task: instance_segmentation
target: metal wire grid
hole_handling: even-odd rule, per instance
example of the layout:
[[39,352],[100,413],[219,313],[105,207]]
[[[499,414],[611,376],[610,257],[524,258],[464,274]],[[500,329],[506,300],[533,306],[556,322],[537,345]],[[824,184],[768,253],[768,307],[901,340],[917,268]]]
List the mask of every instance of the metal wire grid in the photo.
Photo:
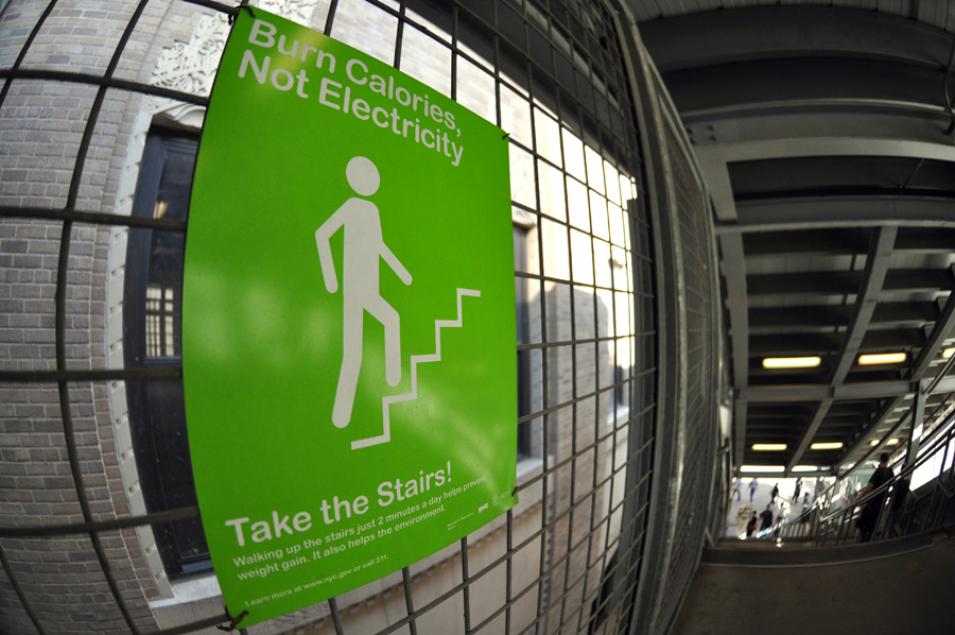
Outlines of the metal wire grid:
[[[507,553],[479,571],[469,572],[467,537],[460,540],[462,582],[421,607],[414,607],[411,575],[407,567],[401,572],[407,615],[381,632],[391,632],[406,626],[415,634],[416,618],[460,591],[463,595],[465,632],[477,632],[505,613],[505,632],[512,632],[511,608],[535,587],[537,591],[537,620],[520,632],[539,629],[546,613],[560,607],[558,628],[593,629],[597,619],[619,609],[634,591],[643,539],[622,546],[618,541],[632,529],[642,538],[649,503],[647,492],[652,452],[655,383],[652,266],[648,236],[650,229],[645,216],[631,216],[632,249],[626,256],[636,288],[618,288],[612,275],[609,285],[586,284],[546,274],[541,212],[535,207],[515,202],[515,207],[535,216],[538,230],[538,272],[517,272],[518,277],[540,286],[541,341],[525,347],[545,351],[569,344],[575,370],[577,345],[613,346],[617,360],[618,335],[578,340],[572,319],[570,341],[548,341],[546,284],[568,284],[592,291],[595,321],[598,313],[597,291],[610,291],[616,321],[618,290],[633,294],[638,314],[627,311],[627,323],[633,325],[642,353],[637,358],[631,345],[631,376],[620,378],[595,390],[578,396],[575,371],[572,398],[521,417],[519,423],[543,418],[544,448],[551,444],[550,415],[570,407],[576,433],[578,404],[623,388],[631,393],[629,417],[603,433],[598,406],[593,441],[580,447],[574,434],[571,456],[552,463],[547,450],[543,454],[544,467],[541,474],[519,486],[523,491],[540,481],[545,505],[548,500],[548,479],[569,463],[571,467],[571,505],[556,515],[542,511],[540,529],[520,543],[514,545],[512,512],[507,513]],[[185,232],[184,222],[83,210],[77,207],[79,188],[97,119],[108,90],[115,89],[207,106],[205,97],[115,77],[116,67],[149,0],[139,0],[103,74],[24,68],[23,59],[58,1],[52,0],[44,8],[11,67],[1,70],[0,108],[15,80],[42,80],[94,86],[96,90],[76,156],[66,203],[62,208],[1,206],[1,217],[60,221],[61,225],[55,296],[56,370],[0,370],[0,381],[21,384],[56,383],[71,472],[84,522],[39,526],[0,528],[0,538],[88,535],[113,599],[131,633],[140,632],[115,579],[99,535],[106,532],[191,518],[199,512],[193,507],[107,520],[93,519],[78,456],[71,410],[71,381],[97,382],[181,378],[181,369],[67,369],[65,347],[65,304],[71,237],[77,223]],[[617,111],[613,127],[594,113],[595,107],[561,89],[560,81],[523,47],[502,32],[497,1],[490,21],[468,1],[451,3],[452,98],[457,97],[456,62],[462,58],[494,74],[497,122],[501,123],[501,88],[525,93],[502,75],[501,48],[523,59],[526,69],[528,102],[531,109],[531,145],[512,139],[511,144],[533,156],[535,199],[540,202],[539,168],[544,163],[566,175],[564,168],[537,151],[535,88],[549,84],[557,97],[554,110],[561,125],[570,113],[576,114],[584,138],[585,120],[597,133],[588,141],[622,173],[640,174],[629,94],[623,87],[616,95]],[[568,22],[585,15],[583,7],[533,4],[534,11],[546,17],[546,27],[528,17],[530,3],[524,0],[519,12],[525,44],[533,33],[552,42],[555,28],[579,50],[589,53],[588,78],[592,85],[627,87],[610,18],[598,8],[603,34],[598,38]],[[570,557],[583,541],[571,545],[573,531],[568,531],[566,554],[552,563],[547,557],[548,534],[565,515],[572,526],[577,507],[590,505],[585,573],[569,582]],[[478,624],[472,624],[469,602],[470,585],[503,562],[507,568],[506,602]],[[595,468],[590,491],[573,492],[578,458],[597,448],[609,441],[613,458],[610,475],[599,482]],[[458,46],[458,22],[461,15],[483,27],[494,40],[493,70]],[[539,539],[541,567],[536,580],[522,589],[512,589],[512,554]],[[643,478],[625,485],[622,499],[598,520],[595,513],[597,492],[608,483],[612,494],[630,460],[641,460]],[[403,28],[408,24],[444,46],[449,44],[406,15],[404,1],[397,10],[376,0],[365,1],[399,20],[394,66],[400,66]],[[40,633],[46,632],[1,548],[0,562],[28,618]],[[610,539],[612,515],[633,495],[641,499],[640,511],[627,519],[617,537]],[[588,579],[595,568],[602,580],[621,578],[626,586],[612,595],[598,590],[587,595]],[[160,632],[179,633],[233,621],[226,612]],[[626,429],[641,441],[630,444],[624,460],[617,464],[618,436]],[[209,0],[181,1],[231,14],[237,7]],[[345,632],[335,598],[327,602],[336,633]],[[548,217],[566,230],[568,271],[573,271],[570,223]],[[569,615],[565,615],[567,602],[582,581],[581,604]],[[551,575],[563,565],[564,577],[559,593],[549,593]],[[324,32],[331,33],[338,1],[331,0]],[[603,532],[604,549],[595,560],[591,548],[596,534]],[[564,56],[574,65],[572,56],[552,44],[550,57]],[[541,355],[543,383],[547,387],[548,354]],[[626,620],[604,620],[619,632]],[[595,78],[595,63],[610,76]],[[593,188],[597,175],[587,174],[588,187]],[[591,271],[596,271],[595,253],[591,247]],[[565,209],[570,208],[565,187]],[[585,233],[594,241],[592,227]],[[620,563],[631,563],[621,572]]]
[[716,368],[714,361],[712,310],[714,304],[711,268],[712,258],[710,251],[712,243],[705,217],[698,212],[706,207],[704,191],[694,175],[688,157],[679,150],[680,145],[670,126],[666,126],[671,168],[674,172],[677,213],[679,220],[682,257],[684,261],[686,309],[687,357],[686,379],[687,411],[683,432],[682,473],[676,530],[671,548],[671,557],[659,624],[671,624],[675,619],[683,596],[696,569],[707,521],[706,512],[712,495],[711,486],[714,481],[714,455],[716,441],[713,437],[715,412],[707,405],[716,403],[715,393],[718,384],[712,380]]

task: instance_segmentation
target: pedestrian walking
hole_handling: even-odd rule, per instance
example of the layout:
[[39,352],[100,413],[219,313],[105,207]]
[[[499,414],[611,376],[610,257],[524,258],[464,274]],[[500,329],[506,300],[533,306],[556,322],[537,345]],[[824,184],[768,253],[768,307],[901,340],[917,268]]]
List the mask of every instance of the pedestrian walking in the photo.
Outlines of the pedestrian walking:
[[776,501],[775,500],[779,494],[779,486],[778,481],[774,486],[771,493],[771,503]]
[[794,493],[792,500],[795,503],[797,503],[799,498],[802,487],[802,478],[798,477],[795,484]]
[[756,529],[757,523],[757,515],[754,510],[751,517],[746,525],[746,537],[751,538]]
[[773,520],[773,513],[771,510],[771,504],[768,504],[765,509],[759,516],[760,520],[760,532],[765,530],[769,530],[772,526]]
[[758,479],[754,477],[749,484],[749,501],[752,502],[756,491],[758,486]]
[[[870,540],[875,529],[878,518],[886,499],[887,492],[883,491],[866,502],[862,512],[857,522],[857,527],[859,531],[859,542],[866,542]],[[872,475],[868,483],[860,492],[856,500],[863,498],[889,481],[895,476],[892,469],[888,467],[890,455],[884,452],[880,454],[878,467]]]

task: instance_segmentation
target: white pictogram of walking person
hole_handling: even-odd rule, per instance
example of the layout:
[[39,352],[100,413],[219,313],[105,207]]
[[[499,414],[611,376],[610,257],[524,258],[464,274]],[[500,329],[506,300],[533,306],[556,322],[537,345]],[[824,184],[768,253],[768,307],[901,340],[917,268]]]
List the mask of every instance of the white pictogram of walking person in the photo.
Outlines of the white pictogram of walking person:
[[412,284],[412,276],[383,240],[378,207],[365,198],[374,195],[379,190],[380,176],[374,163],[366,157],[356,156],[349,161],[346,168],[347,182],[358,196],[352,196],[316,230],[315,236],[325,287],[329,293],[337,293],[338,282],[329,240],[340,228],[344,228],[344,242],[342,274],[343,302],[343,354],[332,417],[335,426],[342,429],[349,424],[363,356],[363,319],[366,311],[384,326],[385,367],[387,384],[395,387],[401,380],[400,327],[399,313],[380,296],[380,259],[385,262],[405,285]]

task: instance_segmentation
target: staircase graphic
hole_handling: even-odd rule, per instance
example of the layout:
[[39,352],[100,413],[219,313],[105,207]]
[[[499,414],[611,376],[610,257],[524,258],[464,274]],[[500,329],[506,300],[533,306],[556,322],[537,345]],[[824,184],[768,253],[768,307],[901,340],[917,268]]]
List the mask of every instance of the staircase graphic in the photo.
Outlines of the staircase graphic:
[[381,435],[353,441],[351,447],[355,450],[387,443],[391,441],[390,428],[390,406],[393,404],[416,400],[418,396],[417,371],[419,364],[438,362],[442,361],[441,348],[441,330],[445,328],[463,328],[462,298],[465,296],[480,297],[481,293],[477,290],[456,288],[457,316],[456,320],[435,320],[435,350],[434,354],[416,355],[411,355],[411,388],[409,392],[385,396],[382,400],[383,424],[383,431]]

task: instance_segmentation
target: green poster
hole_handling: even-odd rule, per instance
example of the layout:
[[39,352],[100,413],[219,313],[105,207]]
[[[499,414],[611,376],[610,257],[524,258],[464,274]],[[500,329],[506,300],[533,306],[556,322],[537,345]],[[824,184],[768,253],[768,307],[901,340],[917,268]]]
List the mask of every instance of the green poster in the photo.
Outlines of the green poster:
[[226,603],[232,614],[248,611],[243,627],[307,606],[397,571],[486,524],[514,504],[516,445],[516,382],[514,280],[506,139],[501,130],[428,87],[359,51],[257,8],[254,16],[240,12],[224,54],[209,107],[198,156],[187,237],[183,309],[183,367],[189,442],[203,525]]

